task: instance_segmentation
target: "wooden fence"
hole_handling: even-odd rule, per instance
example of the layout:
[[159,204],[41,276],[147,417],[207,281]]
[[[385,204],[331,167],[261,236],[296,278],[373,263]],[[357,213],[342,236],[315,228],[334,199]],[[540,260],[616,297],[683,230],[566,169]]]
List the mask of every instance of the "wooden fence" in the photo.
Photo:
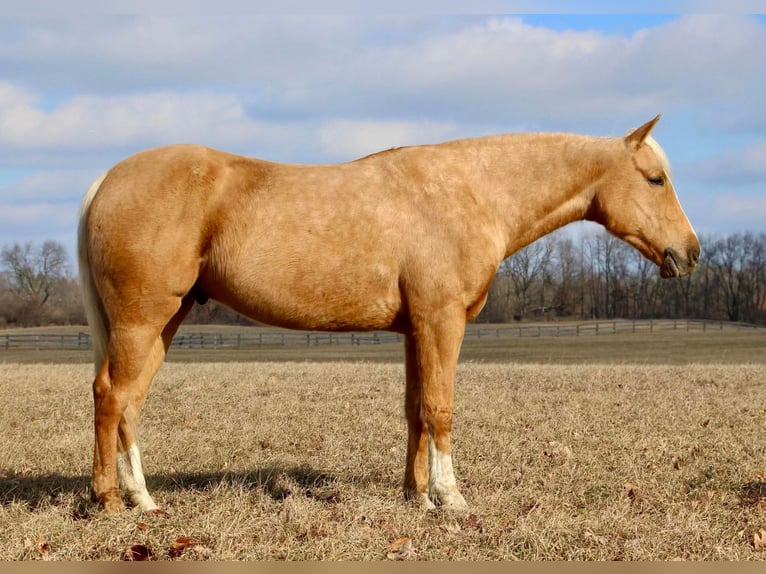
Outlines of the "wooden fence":
[[[689,331],[701,332],[731,330],[750,330],[762,328],[752,324],[699,320],[616,320],[581,323],[565,322],[560,323],[505,325],[494,327],[490,325],[474,324],[467,326],[465,340],[520,337],[548,337],[593,336],[627,333],[651,333],[667,331]],[[307,332],[263,329],[259,330],[236,332],[178,332],[172,343],[173,348],[244,349],[271,347],[289,347],[329,345],[373,345],[399,343],[404,339],[401,334],[385,332],[350,333]],[[0,333],[0,351],[12,349],[43,350],[89,350],[91,346],[90,334],[86,332],[55,334],[17,333]]]

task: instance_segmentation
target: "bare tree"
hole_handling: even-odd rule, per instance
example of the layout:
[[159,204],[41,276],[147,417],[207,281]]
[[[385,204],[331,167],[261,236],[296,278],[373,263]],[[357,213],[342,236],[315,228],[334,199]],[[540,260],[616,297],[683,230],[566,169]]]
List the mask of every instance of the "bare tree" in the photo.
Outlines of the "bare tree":
[[506,259],[501,267],[502,272],[511,279],[516,297],[517,309],[516,317],[520,319],[526,315],[531,297],[530,291],[535,281],[543,281],[551,261],[553,246],[552,241],[542,241],[538,240]]
[[4,246],[0,254],[0,263],[8,272],[12,290],[19,296],[30,303],[35,303],[42,306],[48,301],[56,285],[67,276],[68,268],[68,263],[66,251],[63,245],[51,240],[44,242],[39,246],[30,241],[23,244],[16,243]]
[[582,277],[579,271],[581,257],[572,239],[568,238],[562,238],[555,243],[554,255],[552,261],[556,275],[554,275],[554,285],[553,306],[557,308],[559,314],[573,314],[582,307]]

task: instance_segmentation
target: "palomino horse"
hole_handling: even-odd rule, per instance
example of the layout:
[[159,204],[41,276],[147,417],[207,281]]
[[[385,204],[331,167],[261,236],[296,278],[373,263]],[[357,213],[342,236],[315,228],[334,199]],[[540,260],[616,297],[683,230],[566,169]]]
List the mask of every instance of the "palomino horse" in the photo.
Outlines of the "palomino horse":
[[120,484],[132,504],[147,512],[159,510],[146,488],[136,437],[140,414],[151,382],[164,359],[172,337],[195,301],[217,300],[250,317],[273,325],[310,330],[390,330],[405,334],[408,442],[403,486],[406,497],[456,508],[466,506],[453,473],[450,439],[455,371],[466,322],[477,315],[486,301],[488,289],[502,260],[540,237],[575,220],[595,220],[657,264],[663,277],[683,276],[696,268],[700,244],[674,193],[666,157],[650,134],[659,116],[624,137],[599,138],[568,134],[524,134],[495,136],[389,150],[339,165],[287,165],[247,158],[197,146],[178,145],[141,152],[117,164],[93,184],[83,200],[78,236],[80,273],[95,349],[95,445],[92,492],[107,513],[124,509]]

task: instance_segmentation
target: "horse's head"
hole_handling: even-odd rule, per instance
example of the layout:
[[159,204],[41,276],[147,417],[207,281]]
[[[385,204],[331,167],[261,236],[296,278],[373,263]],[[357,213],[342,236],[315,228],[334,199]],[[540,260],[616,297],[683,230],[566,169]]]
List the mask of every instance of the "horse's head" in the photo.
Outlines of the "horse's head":
[[632,131],[623,139],[624,149],[620,150],[619,159],[607,168],[594,188],[596,193],[586,218],[602,224],[611,233],[627,242],[660,267],[661,276],[667,278],[687,275],[695,269],[700,255],[700,243],[678,200],[671,181],[668,161],[661,147],[649,134],[659,119],[659,115],[641,127]]

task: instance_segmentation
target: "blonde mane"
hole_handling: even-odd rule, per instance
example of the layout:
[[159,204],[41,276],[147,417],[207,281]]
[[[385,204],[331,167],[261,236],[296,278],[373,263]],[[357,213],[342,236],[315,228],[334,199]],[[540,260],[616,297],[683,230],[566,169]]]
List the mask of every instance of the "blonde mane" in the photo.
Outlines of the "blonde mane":
[[670,164],[667,156],[664,150],[658,142],[650,135],[645,140],[645,144],[655,153],[663,167],[663,168],[669,177],[672,175]]
[[[668,177],[672,177],[670,162],[663,148],[651,135],[647,135],[644,140],[644,142],[656,155]],[[627,131],[626,137],[627,136],[636,131],[635,128]]]

